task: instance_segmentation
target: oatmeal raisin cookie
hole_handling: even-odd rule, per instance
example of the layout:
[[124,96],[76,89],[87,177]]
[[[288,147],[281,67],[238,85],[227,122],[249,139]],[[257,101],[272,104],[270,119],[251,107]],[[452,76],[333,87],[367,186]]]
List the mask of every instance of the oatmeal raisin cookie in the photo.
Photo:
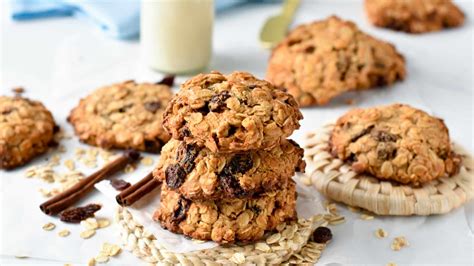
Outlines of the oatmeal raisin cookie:
[[302,25],[291,31],[288,35],[273,51],[267,69],[267,79],[276,86],[286,88],[296,99],[300,106],[325,105],[332,99],[348,91],[364,89],[391,84],[398,80],[404,79],[406,71],[404,59],[391,44],[374,38],[359,30],[354,23],[333,16],[324,20]]
[[354,109],[339,118],[332,132],[330,139],[331,152],[336,157],[352,164],[353,170],[359,173],[367,172],[380,179],[391,180],[406,184],[419,185],[440,177],[455,174],[459,169],[461,158],[452,151],[448,130],[442,120],[429,115],[425,112],[403,104],[393,104],[393,105],[362,109]]
[[151,152],[159,152],[164,144],[169,140],[170,136],[164,129],[162,125],[162,116],[165,109],[172,97],[172,92],[169,86],[160,84],[138,83],[132,81],[125,82],[111,85],[100,88],[85,98],[80,101],[78,106],[71,111],[68,121],[74,126],[75,132],[82,141],[91,145],[107,148],[132,149]]
[[10,169],[24,164],[36,156],[46,152],[49,146],[54,143],[54,133],[57,128],[52,115],[45,107],[42,103],[18,96],[16,97],[0,96],[0,168]]
[[285,187],[296,171],[303,172],[305,165],[303,159],[303,149],[291,140],[285,140],[270,150],[255,150],[243,153],[229,154],[222,154],[212,153],[208,148],[201,148],[193,144],[189,144],[176,140],[170,140],[163,148],[158,166],[153,173],[157,179],[167,184],[168,188],[177,192],[187,199],[198,200],[224,199],[229,197],[242,198],[249,198],[267,191],[274,191]]
[[283,90],[275,88],[272,84],[258,79],[246,72],[235,72],[227,76],[215,71],[208,74],[200,74],[189,80],[182,85],[180,90],[168,106],[164,115],[164,126],[175,139],[183,140],[187,143],[196,143],[200,146],[205,146],[213,152],[237,152],[255,149],[270,149],[277,145],[299,127],[299,121],[303,118],[294,98]]
[[450,0],[365,0],[365,9],[370,22],[376,26],[388,28],[399,31],[411,33],[422,33],[442,30],[444,28],[458,27],[464,23],[464,13]]
[[238,241],[246,242],[255,241],[261,239],[265,232],[275,229],[278,225],[287,221],[296,219],[296,190],[294,181],[288,183],[287,187],[281,190],[274,192],[268,192],[258,197],[250,199],[239,199],[231,198],[215,201],[210,200],[202,201],[191,201],[186,199],[176,192],[170,190],[164,185],[162,186],[161,201],[161,205],[154,215],[154,220],[159,221],[163,227],[173,232],[183,234],[192,238],[202,240],[212,240],[219,243],[232,243]]

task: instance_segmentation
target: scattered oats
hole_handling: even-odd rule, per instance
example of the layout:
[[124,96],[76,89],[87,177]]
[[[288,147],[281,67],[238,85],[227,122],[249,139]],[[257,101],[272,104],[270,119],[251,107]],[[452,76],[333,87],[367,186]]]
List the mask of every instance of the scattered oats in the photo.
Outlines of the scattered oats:
[[70,231],[66,229],[59,231],[58,234],[60,237],[66,237],[70,235]]
[[80,237],[84,239],[87,239],[91,237],[95,234],[96,231],[93,229],[89,230],[87,230],[80,233]]
[[95,266],[96,264],[96,262],[94,258],[92,258],[88,260],[87,265],[88,266]]
[[25,255],[15,255],[15,258],[21,259],[25,259],[30,257],[26,255]]
[[360,217],[362,220],[373,220],[374,218],[374,216],[366,214],[361,214]]
[[239,252],[235,253],[234,253],[230,259],[233,262],[237,264],[241,264],[245,262],[246,259],[245,258],[244,254],[243,254]]
[[95,161],[90,160],[86,160],[82,162],[84,163],[84,165],[90,168],[96,168],[97,166],[97,162]]
[[279,241],[281,237],[281,234],[279,233],[277,233],[272,235],[266,239],[266,243],[269,244],[275,243]]
[[105,263],[108,262],[109,258],[106,254],[104,254],[100,253],[99,255],[95,257],[95,262],[101,263]]
[[51,231],[56,227],[55,224],[51,223],[48,223],[44,225],[43,226],[42,228],[47,231]]
[[73,160],[69,159],[68,159],[64,161],[64,165],[70,170],[72,171],[75,170],[75,164]]
[[397,266],[397,264],[392,262],[389,262],[389,264],[388,262],[386,266]]
[[76,148],[75,150],[75,154],[77,157],[81,157],[85,154],[85,150],[81,148]]
[[60,159],[59,155],[53,155],[50,159],[48,163],[48,165],[52,167],[55,166],[59,165],[60,163]]
[[324,218],[322,214],[316,214],[318,215],[313,215],[315,216],[311,217],[311,219],[313,222],[317,222],[322,220]]
[[135,169],[135,167],[133,165],[129,164],[125,167],[124,172],[126,173],[130,173],[134,171]]
[[255,249],[265,252],[271,251],[270,250],[270,245],[269,247],[266,243],[262,242],[258,242],[257,244],[256,242]]
[[399,251],[400,249],[409,245],[409,244],[405,237],[403,236],[398,236],[400,237],[395,237],[392,243],[391,244],[391,249],[395,251]]
[[153,165],[153,161],[154,162],[152,158],[150,157],[144,157],[141,159],[141,163],[146,166],[148,166]]
[[65,263],[67,264],[64,264],[64,266],[71,266],[73,265],[69,263]]
[[335,203],[331,203],[326,206],[326,211],[334,215],[338,213],[337,206]]
[[37,167],[31,167],[27,169],[25,173],[25,176],[30,178],[35,176],[38,174],[36,173]]
[[48,197],[52,196],[51,190],[50,192],[49,190],[42,188],[40,188],[39,191],[44,197]]
[[388,236],[388,234],[384,229],[380,228],[376,230],[375,233],[376,237],[380,238],[384,238]]
[[192,239],[193,242],[197,244],[201,244],[206,242],[207,241],[196,239]]
[[85,229],[90,230],[94,230],[98,228],[99,226],[97,220],[94,218],[87,218],[87,219],[80,222],[80,223]]
[[121,249],[118,245],[112,244],[105,242],[104,244],[103,242],[102,248],[100,252],[101,253],[105,254],[110,257],[116,256],[116,255],[120,253]]
[[327,220],[330,225],[336,225],[341,224],[345,222],[345,217],[343,216],[334,216],[332,217],[328,220]]
[[105,218],[102,218],[97,220],[98,224],[99,229],[100,228],[104,228],[109,226],[110,225],[110,221],[109,220]]
[[310,177],[305,176],[300,179],[304,185],[309,186],[313,185],[312,184],[312,181]]

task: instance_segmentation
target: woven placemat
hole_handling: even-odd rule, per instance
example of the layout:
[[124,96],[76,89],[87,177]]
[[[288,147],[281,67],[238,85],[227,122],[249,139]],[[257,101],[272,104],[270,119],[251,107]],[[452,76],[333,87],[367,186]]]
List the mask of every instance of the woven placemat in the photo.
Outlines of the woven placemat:
[[314,230],[319,226],[324,226],[328,224],[325,215],[318,215],[314,216],[310,219],[300,219],[296,222],[292,224],[283,224],[277,228],[277,232],[268,236],[266,239],[255,243],[243,245],[220,246],[215,248],[204,250],[185,253],[175,253],[167,250],[160,245],[158,240],[141,225],[134,220],[131,213],[126,208],[118,207],[116,215],[116,222],[119,226],[122,243],[126,249],[130,251],[136,256],[150,263],[157,263],[161,265],[234,265],[242,264],[253,265],[315,264],[320,257],[322,252],[326,245],[316,243],[309,240]]
[[319,130],[308,135],[305,153],[309,168],[308,175],[301,180],[307,185],[313,185],[319,191],[330,199],[352,206],[365,209],[379,215],[429,215],[446,213],[460,206],[471,199],[474,193],[473,159],[460,147],[453,145],[454,150],[464,158],[459,174],[451,177],[445,177],[434,180],[418,188],[387,181],[382,181],[370,175],[364,174],[358,174],[351,170],[351,167],[339,159],[333,157],[329,152],[329,136],[335,124],[328,124]]

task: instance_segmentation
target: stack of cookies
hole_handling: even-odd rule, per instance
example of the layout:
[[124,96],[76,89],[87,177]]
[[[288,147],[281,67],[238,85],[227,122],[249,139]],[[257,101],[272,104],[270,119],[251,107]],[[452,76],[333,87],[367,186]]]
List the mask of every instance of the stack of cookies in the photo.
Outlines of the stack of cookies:
[[161,205],[154,215],[154,219],[168,230],[201,240],[212,240],[219,243],[246,242],[258,240],[268,231],[275,229],[278,225],[296,218],[296,197],[295,184],[292,178],[296,171],[304,171],[303,150],[293,141],[287,139],[298,126],[302,116],[294,98],[285,91],[274,87],[269,83],[244,72],[235,72],[226,76],[215,71],[208,74],[201,74],[185,82],[178,93],[172,100],[165,111],[163,125],[173,138],[163,148],[158,166],[153,173],[154,177],[162,182]]

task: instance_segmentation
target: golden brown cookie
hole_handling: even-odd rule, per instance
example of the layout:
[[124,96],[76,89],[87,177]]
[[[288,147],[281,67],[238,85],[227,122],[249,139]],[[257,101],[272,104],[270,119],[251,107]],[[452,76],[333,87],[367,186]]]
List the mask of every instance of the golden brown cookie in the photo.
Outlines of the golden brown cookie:
[[212,240],[219,243],[232,243],[238,241],[247,242],[261,239],[265,232],[275,229],[278,225],[287,221],[296,219],[296,190],[294,181],[288,183],[287,187],[276,192],[268,192],[258,197],[250,199],[235,199],[231,198],[222,200],[214,201],[210,200],[193,202],[186,199],[177,193],[168,189],[165,184],[162,187],[161,198],[161,205],[154,215],[154,220],[159,221],[163,227],[173,232],[183,234],[195,239],[206,240]]
[[243,153],[231,154],[220,154],[212,153],[209,149],[171,139],[163,148],[158,166],[153,173],[158,180],[166,183],[168,188],[177,192],[187,199],[196,200],[205,200],[231,198],[247,198],[255,196],[267,191],[274,191],[285,187],[296,171],[303,172],[306,164],[302,159],[304,150],[291,140],[284,140],[277,146],[269,150],[256,150]]
[[210,73],[197,75],[183,84],[177,95],[173,98],[164,115],[164,126],[175,139],[183,140],[187,143],[196,143],[200,146],[205,146],[213,152],[236,152],[257,149],[270,149],[278,144],[300,126],[298,121],[303,118],[294,98],[283,90],[275,88],[270,83],[258,79],[246,72],[235,72],[226,76],[218,72]]
[[286,88],[296,99],[300,106],[325,105],[333,98],[348,91],[363,89],[391,84],[398,80],[404,79],[406,71],[404,58],[397,51],[393,45],[370,36],[359,30],[353,22],[341,20],[335,15],[324,20],[302,25],[291,31],[288,35],[273,51],[267,69],[267,80],[271,82],[276,86]]
[[111,85],[100,88],[85,98],[80,100],[79,105],[71,111],[68,121],[74,126],[75,132],[82,141],[91,145],[98,146],[104,148],[114,148],[125,149],[130,148],[143,151],[154,152],[159,152],[164,144],[169,140],[170,136],[164,129],[162,125],[162,116],[165,109],[172,97],[172,92],[169,86],[159,84],[141,83],[137,83],[133,81],[128,81]]
[[388,28],[399,31],[411,33],[419,33],[437,31],[447,28],[461,26],[464,22],[464,13],[450,0],[365,0],[365,9],[370,22],[376,26]]
[[39,154],[46,152],[49,146],[54,143],[54,133],[57,128],[52,115],[45,107],[42,103],[17,96],[15,97],[0,96],[0,168],[10,169],[24,164]]
[[410,106],[401,104],[362,109],[354,109],[339,118],[332,132],[330,139],[331,152],[334,156],[351,164],[354,171],[360,173],[369,173],[381,179],[391,180],[406,184],[418,185],[446,175],[452,175],[458,172],[461,158],[452,151],[448,130],[442,120]]

